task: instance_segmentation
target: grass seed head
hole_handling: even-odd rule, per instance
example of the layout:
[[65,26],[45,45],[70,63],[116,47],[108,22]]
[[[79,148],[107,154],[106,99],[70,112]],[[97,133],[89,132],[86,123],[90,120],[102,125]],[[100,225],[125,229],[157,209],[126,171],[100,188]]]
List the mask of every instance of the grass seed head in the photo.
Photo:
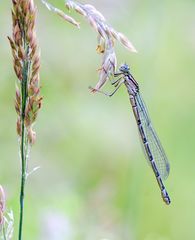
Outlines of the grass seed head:
[[[12,0],[13,5],[12,14],[12,38],[8,37],[12,51],[13,59],[14,70],[16,75],[18,79],[18,86],[16,90],[15,108],[18,116],[16,129],[19,137],[21,137],[21,124],[24,118],[25,126],[30,129],[32,125],[36,120],[38,112],[41,106],[41,102],[42,98],[39,96],[40,92],[39,82],[40,60],[40,56],[36,37],[35,28],[36,10],[33,0]],[[33,137],[29,138],[30,143],[34,143]]]

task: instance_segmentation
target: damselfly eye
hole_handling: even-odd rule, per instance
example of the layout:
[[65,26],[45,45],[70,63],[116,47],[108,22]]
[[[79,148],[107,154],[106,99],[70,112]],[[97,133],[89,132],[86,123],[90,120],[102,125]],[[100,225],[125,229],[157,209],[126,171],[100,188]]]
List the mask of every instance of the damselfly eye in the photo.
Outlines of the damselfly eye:
[[128,65],[126,64],[125,64],[121,65],[121,67],[119,69],[120,71],[124,73],[128,73],[130,69]]

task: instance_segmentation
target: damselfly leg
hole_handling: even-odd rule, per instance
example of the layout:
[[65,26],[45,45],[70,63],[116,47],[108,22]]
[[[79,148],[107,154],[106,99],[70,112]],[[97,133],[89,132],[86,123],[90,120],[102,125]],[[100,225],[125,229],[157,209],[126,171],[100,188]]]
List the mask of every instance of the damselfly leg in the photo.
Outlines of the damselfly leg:
[[120,80],[124,77],[121,77],[116,80],[112,81],[111,80],[111,84],[115,86],[116,88],[120,82]]
[[94,87],[89,86],[89,89],[94,92],[98,92],[110,97],[112,97],[117,91],[124,82],[126,80],[123,79],[120,81],[121,78],[119,79],[115,82],[116,85],[117,83],[116,88],[113,92],[109,93],[107,93],[98,89],[92,88]]

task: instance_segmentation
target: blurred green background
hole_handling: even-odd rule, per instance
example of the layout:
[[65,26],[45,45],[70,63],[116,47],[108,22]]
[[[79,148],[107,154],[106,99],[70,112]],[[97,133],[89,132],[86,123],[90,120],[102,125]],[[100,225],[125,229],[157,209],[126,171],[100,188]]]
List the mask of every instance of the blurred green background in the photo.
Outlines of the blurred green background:
[[[117,42],[116,49],[119,64],[125,61],[131,65],[132,73],[138,81],[153,122],[169,158],[171,169],[170,175],[165,184],[172,199],[171,206],[166,206],[162,200],[158,187],[152,172],[147,163],[142,152],[134,118],[126,91],[124,87],[111,99],[99,94],[93,95],[88,90],[89,85],[95,86],[98,79],[97,69],[101,60],[95,51],[96,45],[96,34],[82,18],[74,13],[70,13],[81,23],[80,31],[50,12],[37,0],[38,9],[37,28],[42,59],[41,78],[42,94],[44,98],[43,106],[36,124],[37,141],[32,150],[29,169],[40,166],[39,170],[28,178],[26,190],[26,200],[24,231],[24,239],[33,240],[162,240],[172,240],[195,239],[195,154],[194,145],[195,99],[194,95],[195,85],[195,2],[191,0],[139,1],[128,0],[115,1],[111,0],[85,1],[97,7],[105,16],[110,24],[128,36],[138,50],[138,54],[131,54]],[[20,164],[18,154],[18,143],[15,130],[16,114],[14,109],[15,77],[12,66],[12,56],[6,36],[11,34],[11,1],[1,1],[0,6],[0,151],[1,160],[0,171],[0,182],[6,190],[8,209],[13,209],[15,217],[15,240],[18,232],[18,210]],[[63,0],[54,0],[50,2],[65,10]]]

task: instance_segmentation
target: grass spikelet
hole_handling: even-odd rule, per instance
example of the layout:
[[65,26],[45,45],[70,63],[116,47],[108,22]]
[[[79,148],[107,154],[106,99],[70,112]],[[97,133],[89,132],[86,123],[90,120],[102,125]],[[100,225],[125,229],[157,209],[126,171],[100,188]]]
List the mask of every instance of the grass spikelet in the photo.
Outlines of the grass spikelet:
[[44,0],[42,0],[42,3],[46,6],[48,10],[53,12],[62,18],[66,21],[72,24],[78,28],[80,28],[79,23],[71,17],[67,15],[61,10],[51,5],[51,4]]

